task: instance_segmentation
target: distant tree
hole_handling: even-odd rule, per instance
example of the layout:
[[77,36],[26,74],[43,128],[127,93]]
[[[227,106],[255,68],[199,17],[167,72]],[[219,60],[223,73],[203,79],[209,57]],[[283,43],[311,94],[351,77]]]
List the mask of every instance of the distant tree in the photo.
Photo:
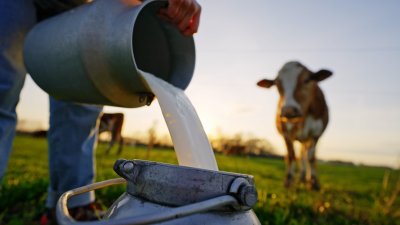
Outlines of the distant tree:
[[246,149],[246,154],[259,155],[264,155],[275,154],[274,148],[273,147],[271,143],[265,139],[253,137],[254,138],[247,139],[245,143]]
[[274,150],[272,145],[267,140],[251,136],[247,137],[240,133],[235,134],[232,138],[222,134],[219,130],[217,137],[210,142],[216,152],[220,152],[227,155],[250,155],[248,154],[255,155],[263,155],[274,154]]

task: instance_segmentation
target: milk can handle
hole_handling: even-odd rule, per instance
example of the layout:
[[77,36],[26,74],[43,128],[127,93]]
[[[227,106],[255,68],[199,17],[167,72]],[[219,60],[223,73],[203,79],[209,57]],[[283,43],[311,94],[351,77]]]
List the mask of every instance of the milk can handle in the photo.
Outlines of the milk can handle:
[[104,181],[77,188],[64,193],[60,198],[57,204],[56,211],[57,218],[60,225],[143,225],[157,223],[187,216],[192,214],[206,211],[228,205],[234,205],[238,204],[237,200],[233,197],[229,195],[224,195],[207,200],[170,209],[160,213],[155,213],[136,216],[118,219],[109,220],[93,221],[84,222],[80,221],[75,221],[69,214],[67,204],[68,199],[73,196],[91,191],[113,185],[126,183],[126,180],[122,178],[113,179]]

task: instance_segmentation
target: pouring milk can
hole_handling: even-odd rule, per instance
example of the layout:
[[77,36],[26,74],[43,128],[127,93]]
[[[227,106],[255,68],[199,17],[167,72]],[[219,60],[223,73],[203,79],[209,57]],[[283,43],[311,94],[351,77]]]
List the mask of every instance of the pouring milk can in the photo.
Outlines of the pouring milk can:
[[46,20],[36,25],[27,36],[24,48],[24,59],[26,67],[34,81],[45,91],[57,99],[86,103],[127,107],[138,107],[150,103],[153,97],[148,87],[143,83],[139,74],[144,71],[155,75],[182,89],[187,87],[193,75],[195,60],[195,50],[193,38],[182,35],[176,27],[161,19],[157,15],[159,9],[167,5],[167,0],[147,0],[143,1],[135,0],[97,0]]
[[[114,169],[122,178],[104,181],[69,191],[62,195],[57,205],[57,217],[59,224],[64,225],[82,224],[105,225],[137,225],[142,224],[175,225],[260,225],[260,223],[251,208],[257,202],[257,194],[252,176],[246,175],[193,168],[139,160],[119,160],[114,164]],[[67,201],[72,196],[111,185],[127,182],[126,191],[108,210],[104,219],[100,221],[84,222],[76,222],[68,215]]]

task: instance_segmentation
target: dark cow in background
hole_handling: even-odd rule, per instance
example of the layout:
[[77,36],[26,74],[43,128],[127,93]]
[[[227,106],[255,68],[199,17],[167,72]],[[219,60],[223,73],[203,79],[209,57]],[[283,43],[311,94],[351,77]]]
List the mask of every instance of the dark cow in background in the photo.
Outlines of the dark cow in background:
[[287,171],[284,185],[288,187],[293,183],[296,164],[294,146],[294,142],[297,141],[301,143],[301,159],[302,163],[300,175],[300,180],[307,183],[308,187],[315,190],[320,190],[320,185],[317,177],[316,164],[316,144],[327,126],[329,118],[328,115],[328,108],[322,91],[317,83],[331,76],[332,72],[324,69],[314,73],[298,62],[288,62],[283,66],[274,80],[263,79],[256,84],[261,87],[268,88],[274,85],[277,87],[280,95],[276,117],[276,125],[279,132],[283,137],[287,148]]
[[106,150],[106,154],[109,154],[110,151],[116,142],[118,142],[118,150],[117,155],[121,154],[123,147],[123,141],[124,141],[121,133],[124,121],[124,114],[120,113],[103,113],[100,119],[99,131],[99,135],[100,134],[104,132],[109,132],[111,136],[111,140],[110,140],[108,148]]

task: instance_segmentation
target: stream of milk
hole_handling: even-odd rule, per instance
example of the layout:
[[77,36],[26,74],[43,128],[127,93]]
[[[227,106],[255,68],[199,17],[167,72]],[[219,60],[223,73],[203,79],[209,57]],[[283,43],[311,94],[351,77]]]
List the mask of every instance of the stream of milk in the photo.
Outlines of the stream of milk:
[[212,148],[199,118],[193,106],[188,98],[182,90],[155,76],[149,73],[142,72],[141,76],[157,98],[172,139],[179,164],[185,166],[214,170],[218,170],[218,168]]

